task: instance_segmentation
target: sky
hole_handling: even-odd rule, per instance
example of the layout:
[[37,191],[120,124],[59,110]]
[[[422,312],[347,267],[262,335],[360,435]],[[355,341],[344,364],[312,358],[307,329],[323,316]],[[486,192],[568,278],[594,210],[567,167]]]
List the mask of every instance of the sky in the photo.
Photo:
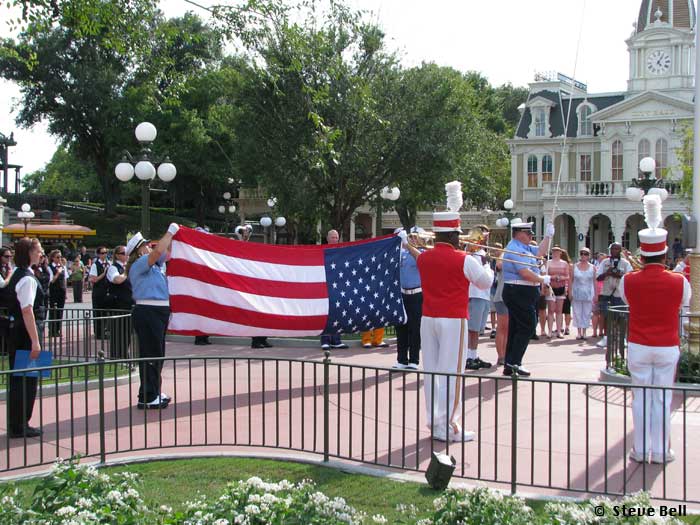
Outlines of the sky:
[[[628,55],[625,41],[631,34],[642,0],[348,0],[352,6],[368,11],[368,15],[384,29],[388,48],[399,51],[403,64],[408,67],[430,62],[464,71],[477,71],[486,76],[493,85],[508,83],[518,86],[527,86],[537,72],[560,72],[586,83],[590,93],[625,91],[628,74]],[[10,149],[10,163],[23,165],[22,174],[28,174],[45,166],[56,149],[56,140],[47,133],[46,123],[41,123],[28,130],[17,128],[14,121],[19,89],[12,83],[0,79],[0,132],[7,135],[13,130],[18,145]],[[160,6],[167,16],[174,17],[191,10],[206,18],[206,12],[182,0],[162,0]],[[3,25],[7,9],[2,5],[0,21]],[[200,5],[213,5],[213,0],[199,0]]]

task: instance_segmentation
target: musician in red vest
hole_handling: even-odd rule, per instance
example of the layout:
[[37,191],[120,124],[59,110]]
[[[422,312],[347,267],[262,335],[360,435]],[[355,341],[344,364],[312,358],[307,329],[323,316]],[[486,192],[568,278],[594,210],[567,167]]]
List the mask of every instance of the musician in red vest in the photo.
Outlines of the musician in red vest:
[[[689,283],[682,275],[668,271],[665,266],[665,255],[668,249],[666,242],[667,230],[656,227],[639,231],[641,258],[644,265],[642,270],[624,275],[619,286],[621,297],[629,306],[628,365],[633,384],[640,385],[670,386],[673,382],[679,354],[679,313],[682,305],[689,303],[691,291]],[[635,389],[632,403],[634,430],[634,447],[630,453],[630,459],[636,462],[645,462],[650,458],[652,463],[663,463],[672,461],[676,458],[670,447],[670,409],[673,391],[650,389],[645,392],[641,389]],[[647,220],[648,226],[659,226],[661,220]],[[646,195],[645,200],[645,212],[649,204],[647,200],[658,195]]]
[[438,374],[461,374],[465,367],[466,357],[469,287],[473,285],[481,289],[488,289],[493,281],[493,273],[488,264],[482,265],[481,261],[459,249],[460,216],[458,211],[433,213],[433,230],[435,234],[435,249],[419,252],[411,245],[409,249],[416,259],[423,292],[422,316],[420,332],[423,355],[424,371],[437,374],[427,374],[424,379],[424,387],[428,424],[435,438],[442,441],[470,441],[474,439],[474,432],[464,431],[458,422],[461,411],[461,379],[454,376],[442,376]]

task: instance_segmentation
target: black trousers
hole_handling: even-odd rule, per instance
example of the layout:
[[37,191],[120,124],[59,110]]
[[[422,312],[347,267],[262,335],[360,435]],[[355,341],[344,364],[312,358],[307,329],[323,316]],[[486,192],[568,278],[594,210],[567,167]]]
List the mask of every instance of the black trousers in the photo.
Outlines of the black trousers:
[[[165,337],[170,314],[170,308],[166,306],[135,305],[132,314],[133,325],[138,339],[140,358],[161,357],[165,356]],[[138,401],[147,403],[155,400],[161,394],[161,379],[162,361],[141,361],[139,365],[140,386],[138,396]]]
[[540,291],[540,286],[505,284],[503,288],[503,300],[508,310],[509,318],[508,337],[505,360],[507,364],[520,366],[531,337],[535,333],[537,322],[537,313],[536,306]]
[[267,336],[258,336],[256,337],[252,337],[251,344],[251,346],[256,345],[262,344],[266,344],[267,342]]
[[50,289],[49,304],[49,335],[52,337],[60,337],[61,333],[61,321],[63,317],[63,309],[65,305],[66,297],[66,289]]
[[107,315],[115,318],[102,320],[105,330],[109,332],[110,350],[110,356],[114,359],[122,359],[129,358],[129,348],[131,344],[131,333],[128,317],[124,317],[124,310],[131,310],[131,304],[114,305],[114,307],[121,311],[115,311],[107,312]]
[[409,363],[419,364],[420,350],[421,346],[420,329],[422,314],[423,293],[411,294],[413,295],[402,294],[404,305],[407,315],[407,320],[406,324],[396,325],[397,345],[398,362],[405,365]]
[[101,291],[96,295],[93,287],[92,299],[93,317],[93,324],[94,334],[96,339],[103,339],[106,326],[104,322],[100,319],[106,315],[105,309],[106,307],[106,295]]
[[[38,378],[21,376],[9,375],[9,397],[8,401],[9,421],[9,431],[15,433],[21,433],[23,428],[27,426],[32,416],[35,401],[37,392]],[[16,348],[14,341],[9,340],[9,352],[10,368],[14,368],[15,354],[16,350],[31,350],[31,348]]]
[[78,281],[72,281],[73,297],[73,303],[82,303],[83,284],[82,280]]

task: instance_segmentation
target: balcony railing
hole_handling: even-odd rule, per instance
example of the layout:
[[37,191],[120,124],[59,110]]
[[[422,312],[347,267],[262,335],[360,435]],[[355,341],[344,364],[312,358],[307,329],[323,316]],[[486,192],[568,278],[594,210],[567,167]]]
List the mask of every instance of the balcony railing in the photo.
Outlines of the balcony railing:
[[[596,197],[625,197],[625,191],[631,185],[631,181],[563,181],[559,183],[558,197],[571,197],[575,198]],[[541,198],[553,198],[557,193],[557,182],[543,182]],[[676,195],[680,193],[680,183],[676,181],[666,181],[664,186],[670,195]]]

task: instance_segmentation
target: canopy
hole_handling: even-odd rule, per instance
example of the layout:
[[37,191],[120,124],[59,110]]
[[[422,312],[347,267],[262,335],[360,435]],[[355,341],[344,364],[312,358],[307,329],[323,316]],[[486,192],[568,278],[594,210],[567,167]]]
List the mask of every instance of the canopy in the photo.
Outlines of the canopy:
[[[69,240],[78,239],[82,239],[87,236],[96,236],[96,231],[87,227],[71,224],[38,224],[28,223],[26,230],[26,236],[49,240],[50,239],[64,239]],[[14,223],[3,228],[3,233],[14,238],[25,237],[25,225]]]

